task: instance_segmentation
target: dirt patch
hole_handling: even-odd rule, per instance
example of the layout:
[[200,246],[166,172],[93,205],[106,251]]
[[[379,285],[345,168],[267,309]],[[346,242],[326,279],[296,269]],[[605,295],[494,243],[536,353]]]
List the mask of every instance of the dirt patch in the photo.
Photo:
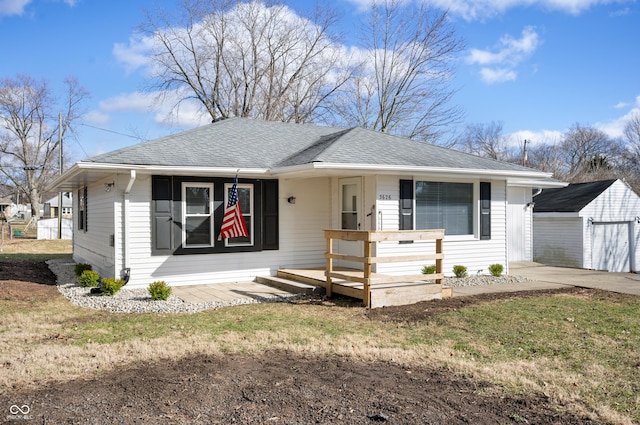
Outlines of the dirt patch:
[[[298,424],[327,423],[354,424],[378,423],[401,424],[494,424],[525,423],[548,424],[596,424],[588,419],[559,411],[545,396],[536,394],[518,398],[504,395],[501,388],[443,370],[424,368],[409,369],[393,363],[381,362],[372,363],[338,357],[322,358],[302,356],[286,352],[267,352],[262,355],[196,356],[173,361],[156,360],[104,374],[97,379],[45,383],[38,390],[26,392],[17,388],[0,396],[0,420],[23,424],[25,419],[48,424],[84,423],[231,424]],[[51,297],[55,278],[43,263],[1,261],[0,267],[0,299]],[[421,320],[431,315],[481,302],[532,295],[525,292],[443,300],[396,308],[377,309],[366,312],[372,320]]]
[[0,299],[8,299],[24,301],[36,301],[48,299],[54,296],[60,296],[56,286],[56,277],[49,269],[48,265],[43,261],[17,260],[0,260]]
[[543,396],[516,398],[500,395],[499,389],[442,371],[426,369],[408,369],[389,363],[367,363],[339,358],[305,358],[282,352],[272,352],[258,358],[243,356],[216,357],[202,356],[138,367],[107,374],[96,380],[49,384],[41,390],[27,394],[15,394],[9,399],[0,400],[0,407],[16,404],[29,406],[31,418],[46,424],[83,423],[227,424],[231,423],[254,424],[308,424],[323,423],[357,424],[381,422],[392,424],[496,424],[519,423],[554,424],[586,424],[594,422],[568,414],[559,414]]

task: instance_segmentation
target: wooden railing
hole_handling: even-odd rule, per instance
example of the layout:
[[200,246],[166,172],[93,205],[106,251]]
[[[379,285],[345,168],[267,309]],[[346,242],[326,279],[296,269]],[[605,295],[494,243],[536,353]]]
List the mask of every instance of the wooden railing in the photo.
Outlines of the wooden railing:
[[[343,294],[362,298],[364,306],[369,306],[371,297],[371,284],[433,280],[441,285],[444,277],[442,267],[444,229],[434,230],[379,231],[337,230],[323,230],[326,241],[326,268],[325,272],[326,282],[326,292],[329,297],[334,291],[333,279],[341,279],[353,282],[358,282],[365,285],[361,293],[360,290],[348,289]],[[427,240],[435,240],[435,253],[378,257],[372,257],[374,243],[383,242],[406,241],[424,241]],[[377,274],[373,275],[372,270],[372,264],[414,261],[429,261],[435,260],[436,274],[424,275],[394,276]],[[347,255],[334,252],[334,244],[335,240],[346,241],[359,241],[364,243],[362,256]],[[353,272],[347,273],[334,270],[334,260],[339,260],[362,263],[363,269],[360,276]]]

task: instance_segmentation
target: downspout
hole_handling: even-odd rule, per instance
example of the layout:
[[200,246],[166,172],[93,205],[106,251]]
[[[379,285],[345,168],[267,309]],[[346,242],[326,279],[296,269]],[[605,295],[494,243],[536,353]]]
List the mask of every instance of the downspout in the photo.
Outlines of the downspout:
[[130,192],[136,179],[136,170],[130,170],[130,179],[124,192],[123,222],[123,251],[124,265],[122,273],[122,278],[125,282],[125,284],[129,281],[130,275],[130,260],[129,255],[130,251],[129,246],[129,210]]

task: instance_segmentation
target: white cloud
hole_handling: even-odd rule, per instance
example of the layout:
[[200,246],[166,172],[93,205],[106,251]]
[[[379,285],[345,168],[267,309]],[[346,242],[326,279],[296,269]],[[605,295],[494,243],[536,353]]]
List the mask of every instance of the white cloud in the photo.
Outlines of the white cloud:
[[533,146],[544,143],[549,144],[555,144],[561,141],[563,137],[563,132],[555,130],[542,130],[538,131],[526,130],[520,130],[506,135],[509,146],[521,146],[524,140],[527,140],[529,146]]
[[103,125],[109,122],[109,115],[104,113],[100,111],[94,110],[87,113],[82,116],[83,120],[91,124],[96,125],[98,124]]
[[[457,15],[468,21],[483,19],[505,14],[509,9],[520,7],[532,7],[536,6],[546,9],[570,14],[577,15],[595,6],[617,3],[626,3],[635,1],[633,0],[427,0],[434,6],[446,10],[453,14]],[[354,4],[359,2],[351,0]]]
[[146,113],[151,112],[158,108],[159,104],[156,100],[157,95],[149,93],[135,92],[131,93],[125,93],[99,102],[99,106],[101,110],[109,112],[139,112]]
[[26,6],[32,1],[30,0],[0,0],[0,16],[22,15]]
[[516,80],[517,76],[516,72],[512,70],[504,68],[482,68],[480,71],[481,78],[485,83],[490,84],[499,83]]
[[136,70],[150,65],[151,63],[150,57],[154,47],[154,38],[143,36],[134,36],[130,38],[128,43],[116,43],[113,48],[113,53],[117,61],[123,65],[128,73],[134,72]]
[[623,135],[624,128],[634,115],[640,114],[640,95],[636,99],[635,105],[628,112],[622,116],[605,122],[599,122],[594,125],[597,128],[603,131],[607,134],[612,137],[622,137]]
[[480,74],[483,81],[489,84],[515,80],[517,77],[516,69],[519,64],[532,55],[541,43],[539,36],[534,27],[528,26],[523,29],[520,38],[517,39],[508,34],[501,37],[495,48],[491,50],[471,49],[469,54],[466,60],[469,64],[481,66]]
[[202,109],[199,104],[194,101],[180,101],[187,96],[176,91],[170,91],[168,92],[158,92],[150,93],[136,92],[123,94],[104,100],[99,103],[99,108],[103,111],[114,113],[136,113],[152,115],[155,123],[165,126],[173,126],[190,128],[205,124],[210,121],[210,117]]

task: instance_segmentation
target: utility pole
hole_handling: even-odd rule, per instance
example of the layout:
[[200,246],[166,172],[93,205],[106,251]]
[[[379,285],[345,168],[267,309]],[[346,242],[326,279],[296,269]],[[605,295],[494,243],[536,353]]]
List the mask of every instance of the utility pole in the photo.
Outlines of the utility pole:
[[[59,113],[59,142],[58,140],[59,148],[59,174],[61,175],[63,172],[63,150],[62,127],[62,113]],[[58,239],[62,239],[62,197],[63,193],[59,191],[58,196]]]
[[523,153],[522,165],[525,167],[528,159],[527,148],[527,144],[528,142],[525,138],[524,142]]

